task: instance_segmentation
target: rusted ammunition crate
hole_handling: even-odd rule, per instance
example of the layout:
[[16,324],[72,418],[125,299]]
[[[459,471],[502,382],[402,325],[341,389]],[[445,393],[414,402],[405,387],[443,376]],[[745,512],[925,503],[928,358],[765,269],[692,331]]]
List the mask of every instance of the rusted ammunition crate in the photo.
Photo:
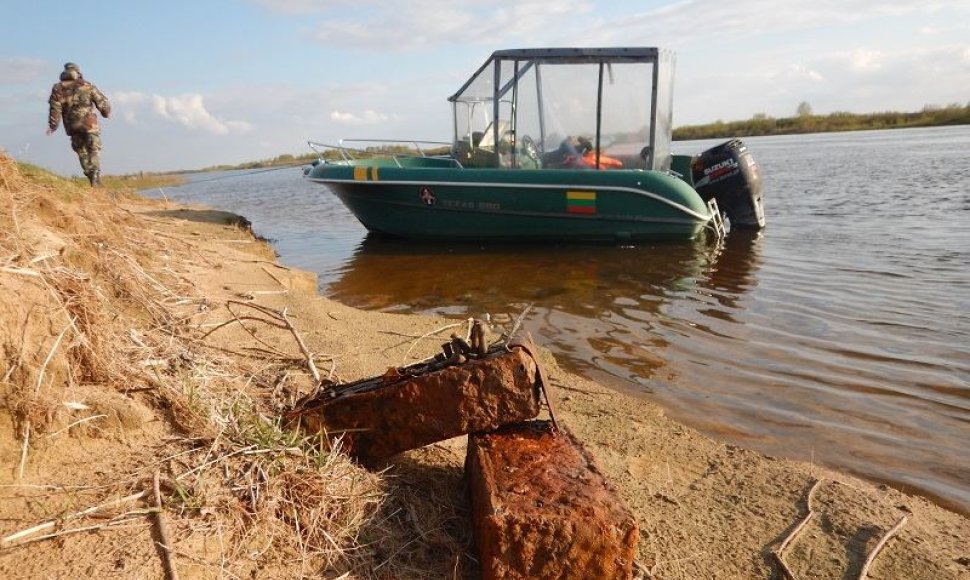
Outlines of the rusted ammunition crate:
[[466,466],[472,500],[473,526],[484,579],[541,578],[574,579],[631,578],[639,534],[637,521],[595,464],[591,456],[573,436],[561,429],[557,433],[548,422],[534,421],[506,427],[497,432],[470,436]]
[[535,360],[521,348],[501,349],[461,363],[424,373],[415,366],[391,370],[384,376],[333,387],[302,403],[289,416],[298,417],[305,428],[326,433],[330,437],[343,436],[344,450],[364,463],[373,463],[404,451],[465,434],[493,430],[505,425],[533,418],[539,414],[539,387]]

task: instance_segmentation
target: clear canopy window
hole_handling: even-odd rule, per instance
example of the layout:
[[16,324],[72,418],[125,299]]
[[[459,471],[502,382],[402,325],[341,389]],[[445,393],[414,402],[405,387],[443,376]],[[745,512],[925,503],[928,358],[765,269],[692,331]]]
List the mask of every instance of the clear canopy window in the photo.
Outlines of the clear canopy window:
[[450,98],[454,111],[454,135],[453,156],[466,167],[495,167],[525,169],[669,169],[672,110],[673,54],[654,48],[563,49],[530,49],[498,51]]

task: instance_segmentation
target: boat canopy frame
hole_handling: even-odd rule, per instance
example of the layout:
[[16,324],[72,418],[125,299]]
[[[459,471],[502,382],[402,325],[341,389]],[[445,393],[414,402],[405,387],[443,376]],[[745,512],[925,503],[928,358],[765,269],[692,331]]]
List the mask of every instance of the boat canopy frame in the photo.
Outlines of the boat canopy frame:
[[[649,102],[647,146],[639,154],[643,162],[643,169],[666,170],[670,168],[670,148],[672,128],[672,91],[675,57],[673,52],[655,47],[614,47],[610,48],[536,48],[499,50],[494,52],[448,100],[452,104],[455,141],[460,138],[458,103],[481,104],[489,101],[492,121],[488,126],[490,142],[497,144],[502,137],[500,131],[501,105],[509,102],[508,95],[511,91],[510,130],[514,136],[516,128],[519,84],[529,72],[535,70],[540,142],[545,141],[547,116],[541,71],[544,65],[598,65],[595,119],[594,149],[596,153],[596,169],[601,167],[600,153],[602,142],[604,94],[604,83],[613,76],[611,65],[621,63],[639,63],[651,66],[650,94],[643,97]],[[484,79],[493,88],[490,96],[466,95],[470,88]],[[503,83],[504,65],[511,65],[511,76]],[[492,68],[492,79],[482,77]],[[496,146],[495,157],[499,154]]]

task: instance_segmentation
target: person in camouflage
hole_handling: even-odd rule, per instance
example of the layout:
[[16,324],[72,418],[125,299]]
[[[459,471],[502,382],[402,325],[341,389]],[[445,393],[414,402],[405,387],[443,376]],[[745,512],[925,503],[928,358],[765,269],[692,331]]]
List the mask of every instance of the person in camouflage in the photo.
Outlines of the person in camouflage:
[[76,64],[70,62],[65,64],[64,69],[60,76],[60,82],[53,85],[49,100],[48,136],[54,133],[63,118],[64,130],[71,139],[72,148],[78,156],[82,169],[92,186],[100,186],[100,153],[101,149],[100,128],[95,109],[106,119],[110,114],[110,104],[106,97],[92,84],[84,79]]

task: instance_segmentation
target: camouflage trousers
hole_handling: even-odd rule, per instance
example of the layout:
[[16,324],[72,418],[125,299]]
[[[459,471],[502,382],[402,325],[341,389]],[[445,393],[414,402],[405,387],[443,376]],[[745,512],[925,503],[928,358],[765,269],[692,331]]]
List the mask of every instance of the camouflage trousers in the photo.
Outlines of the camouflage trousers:
[[71,144],[72,148],[78,156],[83,173],[90,178],[100,172],[100,154],[102,147],[99,133],[79,132],[71,135]]

